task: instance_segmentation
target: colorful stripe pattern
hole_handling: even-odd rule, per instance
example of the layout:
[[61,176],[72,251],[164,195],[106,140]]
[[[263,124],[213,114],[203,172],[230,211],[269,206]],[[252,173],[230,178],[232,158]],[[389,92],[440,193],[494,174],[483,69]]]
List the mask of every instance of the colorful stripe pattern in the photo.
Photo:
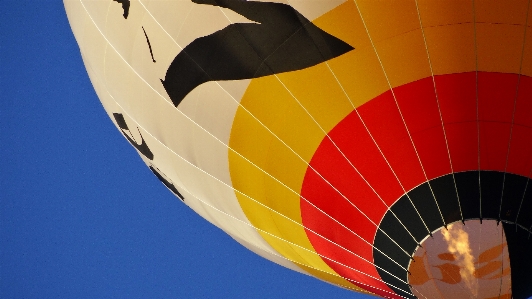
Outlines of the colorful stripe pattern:
[[[287,1],[281,4],[220,0],[169,1],[153,0],[64,0],[66,10],[94,88],[113,122],[151,170],[185,204],[251,250],[279,264],[345,288],[389,298],[508,298],[525,299],[531,296],[532,240],[532,192],[528,185],[532,172],[532,16],[530,0],[497,1],[493,0],[349,0]],[[278,22],[268,23],[273,15],[287,22],[281,29]],[[258,6],[272,10],[262,15]]]

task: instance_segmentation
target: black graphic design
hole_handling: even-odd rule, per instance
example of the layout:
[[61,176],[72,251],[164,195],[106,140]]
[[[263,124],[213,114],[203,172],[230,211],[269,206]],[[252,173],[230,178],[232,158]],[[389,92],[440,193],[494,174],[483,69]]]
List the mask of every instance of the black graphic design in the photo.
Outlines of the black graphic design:
[[149,166],[150,169],[159,180],[169,189],[184,202],[185,197],[178,191],[174,185],[161,175],[160,171],[158,168],[151,166]]
[[344,54],[354,49],[350,45],[320,29],[289,5],[269,2],[261,2],[238,0],[193,0],[194,3],[225,7],[259,24],[245,23],[238,23],[232,24],[210,35],[196,39],[182,50],[175,58],[169,67],[162,83],[176,108],[188,93],[201,84],[209,81],[250,79],[280,73],[304,69]]
[[139,144],[131,137],[125,132],[130,130],[129,129],[125,120],[122,114],[118,113],[113,113],[113,115],[117,123],[126,139],[141,153],[147,158],[150,160],[153,160],[154,156],[142,137],[142,135],[140,133],[142,142]]
[[[411,289],[408,285],[408,266],[420,242],[431,234],[430,232],[457,221],[489,219],[502,222],[508,244],[512,276],[512,294],[514,299],[526,299],[532,295],[532,239],[530,235],[532,227],[532,184],[527,184],[528,178],[513,174],[493,171],[467,171],[443,176],[422,184],[408,192],[393,204],[380,223],[374,242],[374,262],[383,281],[390,285],[399,295],[409,298],[415,297],[412,293],[404,291]],[[440,209],[431,204],[434,197]],[[479,176],[481,184],[479,190]],[[503,188],[502,180],[505,176]],[[390,258],[399,264],[392,262]],[[408,232],[412,233],[413,239]]]
[[151,44],[148,37],[146,32],[143,26],[142,28],[149,48],[149,49],[152,60],[155,63],[156,62],[153,55]]
[[130,2],[130,0],[112,0],[117,2],[121,4],[122,4],[123,12],[124,10],[123,16],[126,20],[129,14]]

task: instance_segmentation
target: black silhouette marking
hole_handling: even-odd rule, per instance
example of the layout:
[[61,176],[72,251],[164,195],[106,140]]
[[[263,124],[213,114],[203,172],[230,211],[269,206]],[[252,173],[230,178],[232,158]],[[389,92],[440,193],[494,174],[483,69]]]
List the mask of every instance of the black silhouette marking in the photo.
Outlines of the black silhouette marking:
[[148,45],[149,47],[149,49],[151,56],[153,62],[156,63],[156,62],[154,58],[151,45],[148,37],[145,30],[142,25],[142,28]]
[[[142,135],[140,135],[141,137],[142,142],[139,144],[125,132],[130,130],[129,129],[125,120],[122,114],[118,113],[113,113],[113,115],[117,123],[126,139],[141,153],[147,158],[150,160],[153,160],[154,156],[142,137]],[[140,134],[140,130],[139,133]]]
[[355,48],[320,29],[289,5],[277,3],[239,0],[192,0],[196,3],[223,7],[230,9],[247,18],[258,23],[238,23],[232,24],[210,35],[196,39],[182,50],[175,58],[168,68],[165,79],[161,81],[173,103],[177,107],[186,95],[199,85],[209,81],[249,79],[307,68],[349,52]]
[[150,169],[159,180],[169,189],[184,202],[185,197],[178,191],[174,185],[161,175],[160,170],[152,166],[149,166]]
[[112,0],[122,4],[123,12],[124,10],[123,16],[126,20],[127,19],[129,12],[130,4],[130,0]]

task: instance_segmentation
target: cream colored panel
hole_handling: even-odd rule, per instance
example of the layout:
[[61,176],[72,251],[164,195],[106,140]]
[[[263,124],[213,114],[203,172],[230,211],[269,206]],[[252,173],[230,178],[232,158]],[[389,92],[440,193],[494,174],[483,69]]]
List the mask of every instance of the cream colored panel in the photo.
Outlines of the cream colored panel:
[[300,13],[304,16],[309,20],[312,21],[317,18],[333,9],[338,6],[347,1],[348,0],[314,0],[310,1],[306,0],[291,0],[287,2]]
[[[139,123],[159,140],[174,151],[195,165],[202,164],[209,168],[210,172],[217,177],[224,178],[226,183],[230,182],[227,169],[227,147],[204,129],[200,129],[200,124],[194,123],[193,119],[187,117],[153,90],[133,72],[127,70],[128,66],[116,53],[108,52],[107,60],[109,69],[107,73],[107,86],[114,99]],[[229,105],[227,109],[236,109],[235,103],[227,94],[224,103]],[[232,123],[220,123],[224,119],[218,119],[218,123],[211,119],[211,124],[225,126],[228,132]],[[214,84],[205,86],[218,87],[218,97],[224,97],[221,88]],[[214,164],[213,155],[224,159]],[[203,89],[199,88],[195,92],[201,93]],[[203,163],[201,159],[209,159]],[[224,167],[219,166],[223,163]]]
[[63,1],[69,22],[71,28],[73,32],[77,42],[81,49],[85,43],[84,34],[84,29],[87,23],[87,22],[91,22],[88,15],[83,7],[79,1],[71,1],[65,0]]
[[179,35],[181,31],[186,19],[193,7],[198,6],[189,0],[174,0],[170,1],[166,0],[140,0],[141,3],[166,32],[174,39]]
[[[109,13],[113,14],[116,13],[116,16],[124,19],[123,15],[123,11],[120,4],[114,1],[100,0],[77,0],[83,3],[83,5],[93,20],[96,25],[100,28],[104,29],[106,24]],[[110,7],[114,5],[116,7]]]
[[[137,29],[138,33],[133,44],[132,52],[132,56],[129,62],[131,66],[145,81],[170,102],[171,102],[160,80],[165,78],[166,72],[168,67],[181,49],[162,27],[149,14],[145,14],[145,16]],[[150,51],[150,44],[152,49],[153,61]],[[148,39],[150,43],[148,46]]]
[[182,47],[184,47],[189,44],[198,37],[209,35],[226,27],[231,24],[227,17],[224,14],[222,10],[218,7],[207,5],[203,5],[195,4],[192,8],[181,30],[175,39],[178,44]]
[[107,46],[107,42],[103,37],[99,30],[95,25],[90,15],[88,15],[84,5],[80,2],[77,3],[80,3],[79,9],[80,13],[78,17],[85,20],[82,27],[80,28],[83,32],[83,42],[80,46],[80,50],[84,55],[86,59],[86,63],[89,63],[93,69],[100,77],[104,77],[104,65],[105,61],[104,59]]
[[141,31],[142,21],[146,13],[146,12],[136,1],[131,1],[128,18],[126,20],[123,16],[124,11],[121,5],[115,2],[109,6],[109,11],[105,28],[100,28],[106,38],[128,63],[131,63],[132,55],[132,49],[135,42],[136,38],[144,38]]
[[[197,109],[200,113],[194,119],[199,125],[208,131],[220,140],[227,144],[230,136],[233,119],[239,104],[239,103],[216,82],[209,82],[199,86],[196,90],[202,95],[198,97]],[[241,93],[243,94],[248,85],[238,84],[240,81],[227,81],[225,86],[234,87],[233,89],[242,88]],[[245,80],[249,84],[250,80]]]
[[219,81],[218,83],[224,90],[227,93],[236,101],[240,103],[241,100],[245,92],[251,81],[251,79],[244,79],[246,80],[228,81]]

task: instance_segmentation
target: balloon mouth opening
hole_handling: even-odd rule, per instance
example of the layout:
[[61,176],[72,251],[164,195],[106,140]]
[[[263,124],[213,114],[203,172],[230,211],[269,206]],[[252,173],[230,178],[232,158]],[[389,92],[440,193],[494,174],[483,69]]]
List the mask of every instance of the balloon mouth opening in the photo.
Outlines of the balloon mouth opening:
[[[511,298],[511,271],[510,258],[503,226],[499,225],[496,220],[486,220],[482,222],[475,220],[468,220],[463,222],[455,222],[433,233],[433,237],[427,238],[422,242],[422,247],[418,247],[409,266],[409,284],[414,295],[419,298],[428,293],[439,293],[445,298],[478,298]],[[482,238],[483,233],[498,237],[496,238]]]

